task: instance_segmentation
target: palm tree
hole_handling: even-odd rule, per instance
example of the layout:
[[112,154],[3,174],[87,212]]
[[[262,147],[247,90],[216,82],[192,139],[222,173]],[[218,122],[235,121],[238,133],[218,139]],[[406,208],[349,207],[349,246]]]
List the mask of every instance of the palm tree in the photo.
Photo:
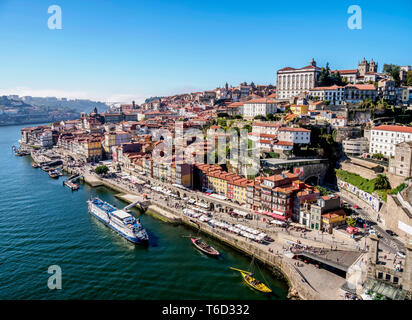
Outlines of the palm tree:
[[374,185],[375,190],[390,189],[391,189],[391,187],[388,179],[386,175],[379,174],[375,180]]

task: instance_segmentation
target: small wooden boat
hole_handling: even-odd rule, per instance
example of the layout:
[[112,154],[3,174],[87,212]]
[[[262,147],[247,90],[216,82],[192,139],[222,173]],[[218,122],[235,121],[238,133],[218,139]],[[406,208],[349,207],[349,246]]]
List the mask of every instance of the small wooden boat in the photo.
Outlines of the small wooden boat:
[[211,256],[218,257],[220,254],[217,250],[210,246],[204,241],[199,237],[195,238],[194,237],[190,237],[191,240],[195,247],[201,251],[202,252]]
[[56,179],[59,177],[59,173],[57,171],[53,170],[52,170],[48,172],[49,176],[50,177]]
[[270,293],[273,291],[268,287],[262,282],[254,278],[252,273],[248,271],[246,271],[239,269],[231,267],[229,268],[240,272],[244,281],[251,287],[256,290],[265,293]]

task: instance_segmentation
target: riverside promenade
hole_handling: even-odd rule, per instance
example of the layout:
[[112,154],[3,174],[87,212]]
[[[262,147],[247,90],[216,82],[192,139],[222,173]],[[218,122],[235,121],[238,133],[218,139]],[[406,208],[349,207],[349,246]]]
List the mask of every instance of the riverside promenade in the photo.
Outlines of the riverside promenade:
[[[147,213],[165,222],[180,223],[206,234],[247,255],[259,261],[272,271],[275,275],[285,278],[289,284],[289,293],[288,298],[292,299],[313,300],[344,300],[344,293],[340,288],[345,282],[344,278],[323,269],[319,269],[312,265],[296,261],[289,249],[291,243],[299,243],[310,246],[314,244],[321,245],[322,243],[296,237],[292,234],[285,235],[280,232],[264,230],[276,240],[268,245],[261,244],[223,230],[212,227],[206,223],[185,216],[182,210],[185,206],[182,200],[169,199],[159,194],[147,190],[149,205]],[[142,190],[132,184],[99,177],[92,173],[87,173],[81,168],[66,168],[69,173],[77,173],[84,176],[85,182],[93,186],[105,186],[118,192],[117,197],[129,203],[135,202],[136,196],[141,196]],[[231,223],[230,218],[221,213],[213,213],[213,217]],[[336,254],[343,257],[346,252],[342,250],[337,250]]]

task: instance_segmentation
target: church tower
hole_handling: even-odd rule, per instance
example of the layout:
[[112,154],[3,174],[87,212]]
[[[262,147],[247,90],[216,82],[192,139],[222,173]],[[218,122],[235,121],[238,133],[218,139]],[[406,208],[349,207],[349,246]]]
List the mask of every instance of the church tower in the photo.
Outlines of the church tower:
[[378,65],[376,65],[378,64],[374,62],[373,59],[371,59],[369,65],[369,72],[377,72]]
[[369,72],[369,65],[368,61],[364,58],[363,59],[358,65],[358,69],[360,76],[365,76],[365,73],[368,72]]

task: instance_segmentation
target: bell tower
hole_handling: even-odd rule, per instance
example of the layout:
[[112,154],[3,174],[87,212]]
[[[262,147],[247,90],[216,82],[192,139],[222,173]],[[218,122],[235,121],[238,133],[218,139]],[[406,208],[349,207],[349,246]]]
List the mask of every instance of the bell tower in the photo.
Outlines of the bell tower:
[[368,61],[364,58],[363,59],[358,65],[358,68],[360,76],[364,76],[366,72],[370,71],[369,70],[369,65]]

